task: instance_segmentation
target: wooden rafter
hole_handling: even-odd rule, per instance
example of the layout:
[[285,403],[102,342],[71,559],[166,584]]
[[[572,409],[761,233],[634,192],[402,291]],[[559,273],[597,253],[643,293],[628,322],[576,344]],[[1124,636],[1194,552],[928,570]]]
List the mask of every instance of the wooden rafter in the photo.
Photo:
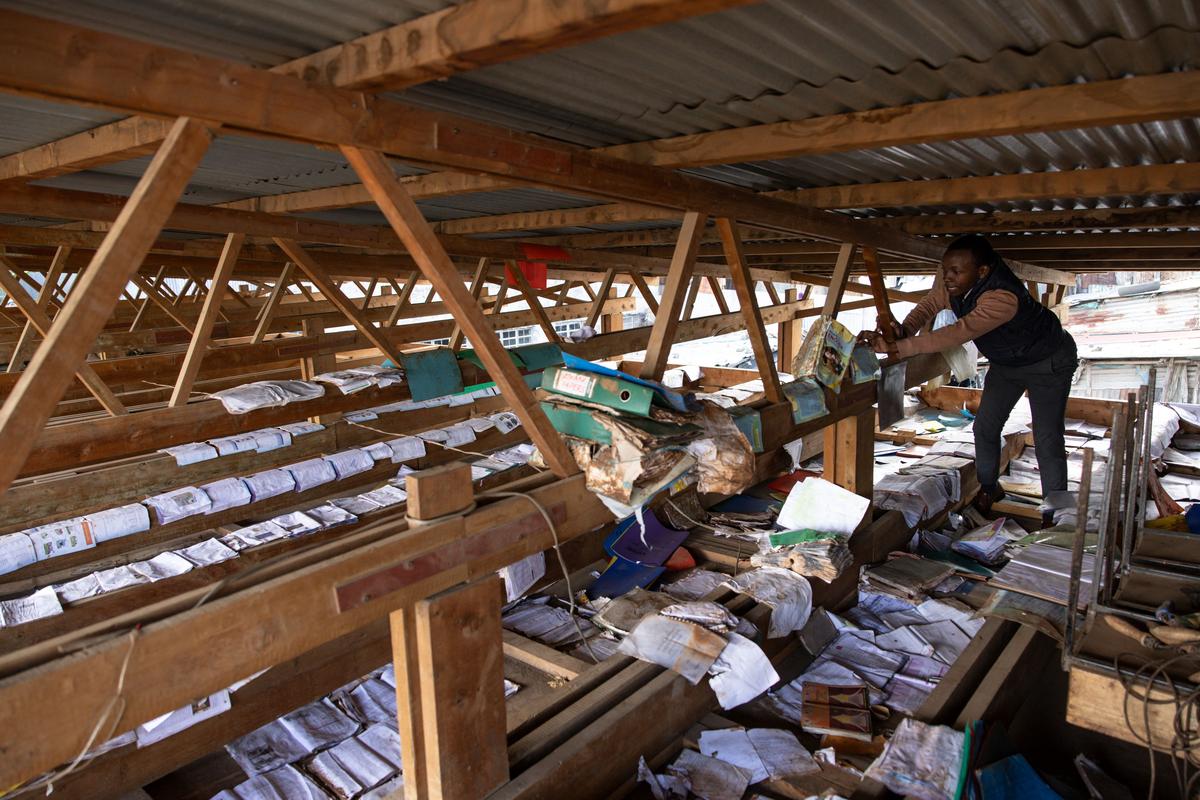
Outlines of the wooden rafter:
[[458,272],[416,205],[396,180],[393,171],[380,153],[344,146],[343,153],[374,197],[376,202],[419,265],[423,273],[451,309],[456,319],[474,346],[489,374],[501,389],[550,468],[561,478],[573,474],[579,470],[563,441],[539,406],[499,340],[482,310],[462,282]]
[[[43,312],[47,309],[71,248],[59,247],[56,251],[50,266],[46,273],[36,300],[36,307]],[[31,320],[27,320],[23,329],[10,357],[7,372],[14,372],[24,363],[26,356],[32,347],[35,327]]]
[[[489,266],[489,258],[480,258],[471,282],[470,293],[477,302],[483,289]],[[456,324],[449,343],[450,348],[457,352],[461,347],[464,339],[461,327]]]
[[538,295],[532,289],[525,275],[517,265],[511,265],[509,269],[527,305],[533,313],[538,325],[549,342],[557,342],[561,340],[547,315]]
[[212,129],[203,123],[187,118],[177,120],[106,237],[104,244],[96,253],[12,393],[0,409],[0,440],[7,444],[0,462],[0,493],[5,492],[20,471],[34,441],[34,433],[42,429],[120,297],[121,291],[141,262],[212,139]]
[[854,259],[854,255],[856,247],[854,243],[843,243],[840,248],[821,315],[832,317],[836,316],[841,306],[847,282]]
[[634,285],[637,289],[650,309],[652,314],[658,314],[659,304],[647,284],[644,278],[635,270],[629,270],[628,273]]
[[599,288],[596,292],[591,310],[586,321],[586,325],[591,328],[595,329],[602,313],[611,288],[616,276],[616,268],[614,267],[608,270],[600,284]]
[[274,285],[266,303],[262,306],[255,331],[251,338],[251,343],[257,344],[264,341],[266,335],[269,330],[277,309],[288,288],[294,268],[294,262],[288,261],[285,265]]

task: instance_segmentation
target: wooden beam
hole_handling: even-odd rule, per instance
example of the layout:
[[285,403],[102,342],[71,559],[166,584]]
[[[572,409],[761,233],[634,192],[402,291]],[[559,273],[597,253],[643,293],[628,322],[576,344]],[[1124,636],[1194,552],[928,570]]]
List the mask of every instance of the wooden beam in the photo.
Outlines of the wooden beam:
[[854,258],[855,244],[847,242],[842,244],[839,250],[822,312],[822,316],[836,317],[841,305],[850,271]]
[[559,477],[574,474],[578,469],[570,452],[539,406],[497,337],[490,323],[463,284],[458,272],[416,205],[396,180],[393,171],[380,153],[345,146],[343,153],[373,195],[376,202],[437,292],[441,295],[475,348],[489,374],[508,400],[548,465]]
[[241,234],[228,234],[223,251],[213,275],[212,282],[197,322],[181,369],[168,404],[170,406],[179,406],[187,403],[202,361],[211,339],[212,330],[227,285],[245,236]]
[[[676,246],[668,273],[660,307],[655,317],[640,377],[651,380],[660,380],[666,364],[679,322],[683,293],[690,284],[701,235],[705,229],[706,215],[697,211],[689,211],[684,216]],[[599,296],[604,298],[614,273],[610,272]]]
[[[505,593],[500,578],[494,574],[483,580],[451,589],[415,604],[415,642],[419,655],[425,766],[424,771],[431,798],[484,798],[508,780],[508,763],[500,605]],[[406,770],[406,798],[415,796],[409,792]]]
[[294,241],[276,238],[275,242],[304,273],[313,284],[319,288],[323,296],[334,304],[343,315],[376,347],[390,358],[394,364],[400,364],[402,360],[400,354],[389,339],[364,316],[362,311],[344,294],[327,272],[307,251]]
[[[49,268],[45,274],[43,283],[36,301],[36,307],[44,312],[53,295],[54,290],[70,252],[70,248],[60,246],[56,251]],[[33,337],[35,332],[33,322],[27,320],[23,329],[10,357],[7,372],[11,373],[17,371],[19,367],[23,365],[26,355],[33,343]],[[10,264],[6,261],[6,266]]]
[[386,327],[391,327],[395,326],[399,318],[403,308],[409,303],[412,293],[416,286],[418,279],[419,271],[413,271],[409,275],[401,291],[397,296],[397,300],[392,313],[389,317],[386,323]]
[[692,280],[684,305],[682,313],[682,319],[686,320],[692,318],[694,307],[699,295],[703,279],[699,276],[694,276]]
[[[17,283],[5,268],[0,268],[0,288],[8,294],[45,342],[52,329],[52,324],[44,312]],[[127,410],[113,392],[85,361],[81,361],[73,373],[103,407],[113,416],[128,414]],[[27,432],[26,436],[31,446],[35,437],[32,432]],[[3,469],[3,459],[0,459],[0,469]]]
[[[151,299],[149,293],[144,292],[142,300],[129,328],[130,333],[136,331],[142,323],[148,309],[151,304]],[[167,267],[161,265],[153,278],[150,285],[156,288],[162,284]]]
[[786,400],[781,387],[750,276],[749,269],[741,249],[741,239],[735,221],[725,218],[718,218],[715,222],[725,250],[726,261],[729,265],[732,279],[756,361],[757,368],[763,382],[766,398],[773,403],[782,403]]
[[730,308],[724,295],[724,288],[720,280],[717,276],[709,275],[706,278],[710,291],[718,307],[720,313],[725,314],[730,312]]
[[160,146],[170,129],[170,122],[159,119],[135,117],[121,120],[9,155],[0,158],[0,181],[12,179],[43,179],[100,165],[151,154]]
[[1200,163],[1184,163],[1058,171],[929,180],[909,180],[782,191],[775,194],[809,206],[832,209],[952,205],[1062,198],[1076,198],[1176,194],[1200,191]]
[[0,463],[0,493],[5,492],[22,467],[35,441],[35,434],[42,429],[117,302],[121,291],[141,262],[214,135],[208,125],[183,117],[177,120],[82,277],[15,388],[0,409],[0,440],[8,443]]
[[719,131],[605,148],[606,155],[638,163],[674,167],[690,167],[788,158],[805,155],[899,146],[910,144],[1137,123],[1200,116],[1200,73],[1179,72],[937,101]]
[[868,499],[873,497],[875,410],[871,409],[867,412],[843,419],[825,428],[824,463],[824,478],[846,489]]
[[261,343],[269,330],[279,304],[286,292],[294,269],[294,262],[287,261],[279,275],[266,302],[261,309],[258,324],[251,338],[251,344]]
[[[481,257],[477,265],[476,271],[472,279],[470,291],[473,298],[478,301],[484,286],[484,280],[487,274],[489,266],[489,258]],[[456,324],[449,343],[450,348],[456,352],[461,348],[464,339],[461,328]]]
[[918,235],[946,235],[975,232],[986,233],[1039,230],[1082,230],[1154,228],[1186,228],[1200,226],[1200,210],[1193,206],[1175,207],[1083,209],[1044,211],[997,212],[894,217],[880,220],[881,224],[897,227],[907,232]]

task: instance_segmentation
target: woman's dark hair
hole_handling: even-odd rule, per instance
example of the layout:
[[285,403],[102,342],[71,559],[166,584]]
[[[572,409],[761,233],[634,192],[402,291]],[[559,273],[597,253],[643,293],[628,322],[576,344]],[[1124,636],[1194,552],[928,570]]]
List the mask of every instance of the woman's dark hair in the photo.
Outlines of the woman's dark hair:
[[980,234],[968,234],[957,237],[947,248],[945,252],[964,251],[970,252],[976,267],[995,267],[1001,259],[998,255],[987,238]]

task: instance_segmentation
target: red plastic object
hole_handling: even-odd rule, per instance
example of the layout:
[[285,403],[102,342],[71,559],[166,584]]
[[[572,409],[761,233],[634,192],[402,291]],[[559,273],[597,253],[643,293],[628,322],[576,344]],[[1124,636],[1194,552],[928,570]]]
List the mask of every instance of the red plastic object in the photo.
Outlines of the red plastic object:
[[676,549],[664,564],[667,570],[674,571],[678,571],[690,569],[696,567],[696,561],[690,552],[681,546]]

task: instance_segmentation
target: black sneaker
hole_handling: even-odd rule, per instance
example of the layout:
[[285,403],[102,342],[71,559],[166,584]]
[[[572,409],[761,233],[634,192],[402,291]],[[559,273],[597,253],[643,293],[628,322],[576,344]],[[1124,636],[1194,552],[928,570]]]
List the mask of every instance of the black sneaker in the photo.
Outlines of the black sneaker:
[[997,485],[992,487],[982,487],[975,499],[973,504],[976,509],[985,515],[991,513],[993,504],[1003,499],[1006,495],[1002,488]]

